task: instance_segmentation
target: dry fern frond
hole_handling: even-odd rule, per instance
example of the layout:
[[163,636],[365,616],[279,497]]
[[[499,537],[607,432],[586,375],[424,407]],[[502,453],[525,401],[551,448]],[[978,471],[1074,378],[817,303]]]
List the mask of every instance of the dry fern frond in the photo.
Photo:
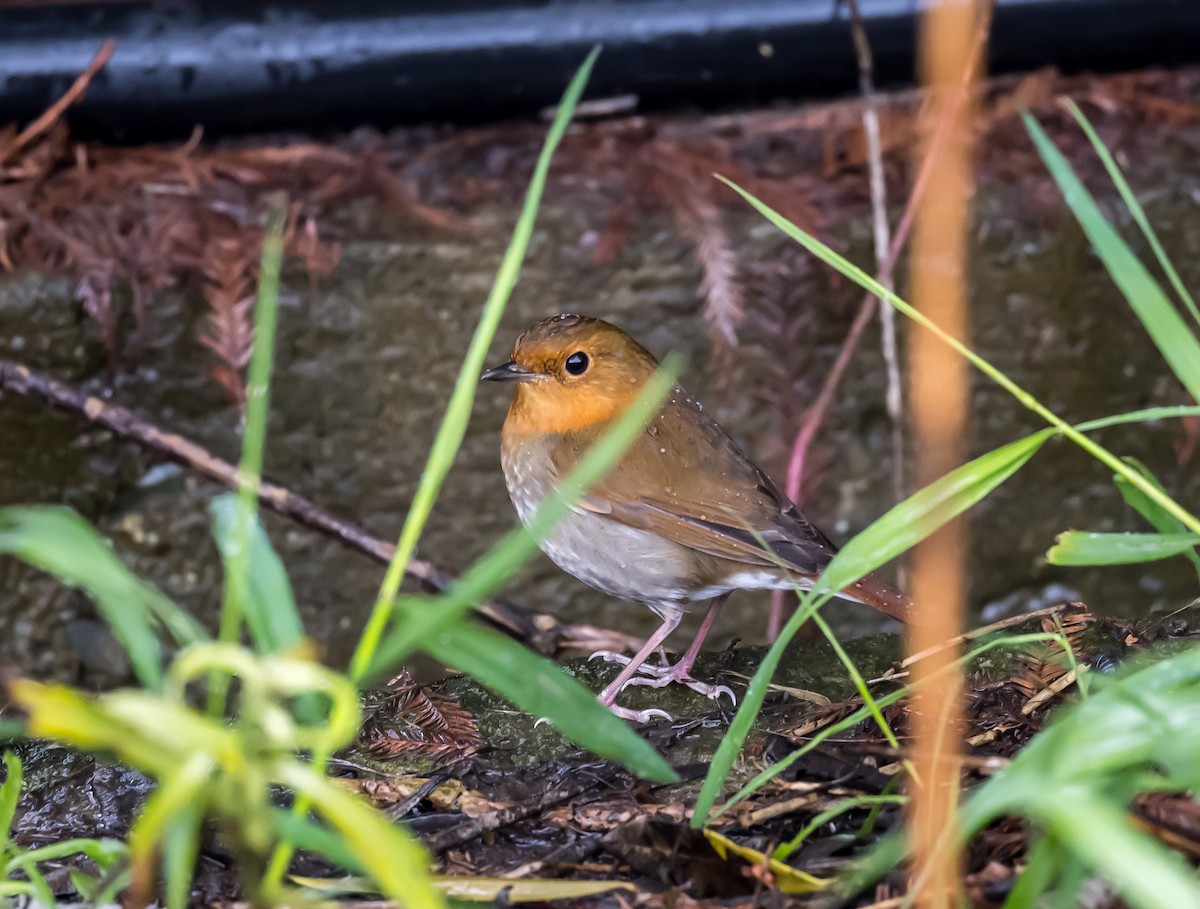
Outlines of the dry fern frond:
[[444,696],[430,692],[414,681],[408,672],[404,671],[389,682],[388,689],[366,706],[367,714],[356,745],[362,751],[385,757],[395,757],[403,755],[428,757],[440,764],[464,759],[474,754],[482,743],[474,718],[467,710]]

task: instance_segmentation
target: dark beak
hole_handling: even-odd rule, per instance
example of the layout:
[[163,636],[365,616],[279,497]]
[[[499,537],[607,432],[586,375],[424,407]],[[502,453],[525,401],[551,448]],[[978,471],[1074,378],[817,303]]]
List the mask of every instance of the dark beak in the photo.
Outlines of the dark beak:
[[538,373],[529,370],[513,361],[510,361],[487,369],[482,374],[481,381],[513,382],[525,382],[533,380],[539,377]]

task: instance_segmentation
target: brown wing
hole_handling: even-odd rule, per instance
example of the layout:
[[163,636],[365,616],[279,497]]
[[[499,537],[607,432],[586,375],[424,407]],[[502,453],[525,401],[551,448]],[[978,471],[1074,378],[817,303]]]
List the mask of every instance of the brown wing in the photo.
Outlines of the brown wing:
[[[794,571],[808,575],[819,573],[837,550],[830,540],[806,520],[763,472],[750,462],[719,425],[700,409],[699,403],[678,387],[617,467],[592,490],[582,506],[636,528],[648,530],[674,542],[709,555],[755,566],[774,567],[781,561]],[[584,443],[561,446],[560,460],[573,462],[583,453]],[[557,464],[561,476],[572,464]]]

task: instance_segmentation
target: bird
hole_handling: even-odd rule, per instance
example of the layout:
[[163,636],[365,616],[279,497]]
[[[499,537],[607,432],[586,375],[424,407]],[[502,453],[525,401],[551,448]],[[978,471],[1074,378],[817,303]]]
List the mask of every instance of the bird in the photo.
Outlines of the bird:
[[[669,715],[656,708],[636,712],[616,704],[617,695],[628,686],[681,684],[712,699],[734,695],[729,688],[694,679],[691,669],[726,598],[735,590],[809,588],[838,550],[746,455],[696,398],[677,384],[612,469],[586,493],[538,545],[560,569],[608,595],[647,605],[662,622],[631,659],[604,650],[592,655],[625,664],[597,699],[621,718],[641,723]],[[517,337],[509,361],[483,371],[481,381],[511,383],[516,389],[501,430],[501,463],[509,494],[521,521],[528,525],[542,499],[550,494],[607,428],[630,406],[659,365],[654,356],[622,329],[596,317],[564,313],[536,322]],[[912,602],[881,580],[870,574],[840,593],[843,598],[865,603],[902,622],[910,619]],[[693,641],[675,664],[647,664],[691,607],[705,601],[709,607]]]

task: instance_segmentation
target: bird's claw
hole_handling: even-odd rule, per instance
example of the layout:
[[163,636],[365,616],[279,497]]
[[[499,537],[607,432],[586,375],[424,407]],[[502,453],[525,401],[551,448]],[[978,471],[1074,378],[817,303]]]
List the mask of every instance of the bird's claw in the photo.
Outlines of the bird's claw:
[[734,707],[737,703],[736,696],[732,689],[724,685],[715,685],[699,681],[689,676],[683,677],[665,673],[646,677],[634,677],[627,681],[623,687],[634,686],[646,686],[656,688],[661,688],[673,683],[678,683],[714,701],[719,701],[722,695],[727,695]]
[[631,658],[622,654],[606,650],[599,650],[589,655],[587,659],[591,661],[598,658],[608,662],[617,663],[623,665],[627,665],[631,662]]
[[614,703],[606,706],[617,717],[643,725],[649,723],[652,719],[660,718],[672,723],[673,719],[666,711],[656,708],[649,708],[645,710],[637,711],[622,707]]

